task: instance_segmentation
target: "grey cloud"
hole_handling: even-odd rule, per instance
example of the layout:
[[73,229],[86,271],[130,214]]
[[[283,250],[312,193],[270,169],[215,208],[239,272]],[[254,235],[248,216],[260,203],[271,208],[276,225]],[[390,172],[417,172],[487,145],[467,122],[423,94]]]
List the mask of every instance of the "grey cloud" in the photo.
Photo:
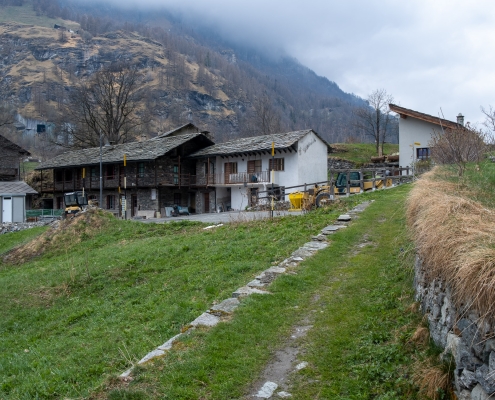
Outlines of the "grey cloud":
[[175,1],[165,0],[142,0],[141,6],[172,9],[194,24],[214,27],[232,40],[282,49],[316,72],[336,82],[344,90],[364,97],[375,88],[386,88],[403,106],[436,115],[442,106],[446,118],[453,119],[457,113],[463,112],[470,121],[482,120],[480,106],[494,105],[495,81],[490,69],[495,62],[493,26],[495,26],[495,12],[491,0],[474,0],[468,3],[460,0],[417,0],[413,1],[383,0],[379,2],[364,0],[334,1],[311,0],[303,1],[260,0],[242,1],[211,0],[207,1],[189,0]]

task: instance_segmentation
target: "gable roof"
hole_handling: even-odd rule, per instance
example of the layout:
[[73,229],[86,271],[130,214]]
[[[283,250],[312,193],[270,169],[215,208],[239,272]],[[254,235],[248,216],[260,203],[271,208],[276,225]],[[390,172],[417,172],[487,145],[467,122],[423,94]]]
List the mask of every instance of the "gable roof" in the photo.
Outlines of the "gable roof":
[[[149,161],[154,160],[172,150],[187,142],[197,138],[204,141],[205,145],[213,144],[213,142],[201,133],[190,133],[176,136],[154,138],[146,141],[106,146],[102,146],[102,162],[107,164],[112,163],[122,162],[125,154],[128,161]],[[36,170],[50,169],[62,167],[73,167],[87,165],[98,165],[100,161],[100,147],[91,148],[67,152],[43,163]]]
[[230,156],[253,153],[264,153],[271,152],[273,142],[276,150],[293,151],[297,151],[295,144],[306,135],[312,132],[330,149],[330,147],[317,133],[310,129],[307,130],[303,130],[290,132],[236,139],[224,143],[216,144],[191,154],[190,157],[221,156]]
[[152,140],[156,140],[167,136],[171,136],[180,135],[186,133],[201,133],[205,134],[210,132],[206,131],[200,131],[200,129],[195,125],[191,123],[188,123],[184,125],[169,131],[161,134],[156,137],[151,139]]
[[0,136],[0,149],[6,149],[10,150],[14,152],[18,152],[20,156],[21,155],[25,155],[28,156],[32,154],[28,151],[17,145],[3,136],[1,134]]
[[26,183],[22,181],[13,181],[9,182],[0,182],[0,194],[4,195],[29,194],[37,194],[38,192],[32,188]]
[[416,111],[395,105],[396,104],[389,104],[390,110],[399,114],[401,118],[406,118],[409,116],[418,119],[441,126],[445,128],[453,128],[451,129],[457,128],[462,126],[455,122],[427,114]]

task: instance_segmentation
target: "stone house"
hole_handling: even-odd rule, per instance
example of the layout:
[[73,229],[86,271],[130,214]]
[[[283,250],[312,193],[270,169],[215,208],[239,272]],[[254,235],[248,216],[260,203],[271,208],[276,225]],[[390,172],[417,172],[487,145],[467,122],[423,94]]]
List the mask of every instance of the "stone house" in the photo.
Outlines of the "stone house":
[[[148,140],[117,145],[107,145],[100,147],[67,152],[41,164],[37,169],[41,171],[42,194],[53,194],[55,210],[64,208],[63,193],[84,189],[92,202],[98,202],[100,195],[100,177],[102,181],[103,203],[100,207],[111,211],[116,215],[122,215],[122,200],[126,195],[127,209],[133,217],[141,210],[150,218],[157,212],[163,212],[165,207],[175,204],[184,207],[189,207],[190,211],[194,212],[202,209],[201,198],[198,194],[215,190],[195,181],[196,161],[187,157],[192,153],[213,144],[207,132],[200,132],[198,128],[190,123],[181,127]],[[53,181],[42,178],[52,173]],[[124,167],[124,155],[127,159]],[[100,159],[102,167],[100,176]]]
[[28,151],[22,148],[9,140],[3,136],[0,135],[0,181],[20,181],[20,164],[23,158],[32,155]]
[[[275,134],[238,139],[210,146],[191,154],[190,158],[196,158],[196,181],[206,186],[215,188],[215,199],[210,198],[211,192],[203,192],[203,205],[209,205],[203,212],[214,211],[241,210],[255,202],[260,191],[271,190],[273,182],[274,194],[281,197],[285,194],[295,191],[302,190],[302,188],[291,188],[294,186],[327,181],[327,155],[331,148],[314,130],[301,130],[292,132]],[[275,156],[271,157],[273,144]],[[274,170],[272,183],[272,169]]]
[[417,161],[430,159],[430,150],[429,143],[431,139],[433,131],[442,131],[446,129],[452,129],[464,126],[464,118],[461,113],[457,117],[457,122],[451,121],[409,109],[392,104],[389,105],[390,110],[399,114],[399,164],[404,167],[411,166]]
[[31,209],[32,196],[38,193],[24,182],[20,180],[20,163],[24,157],[30,156],[29,152],[4,137],[0,135],[0,223],[21,222],[25,222],[26,209]]

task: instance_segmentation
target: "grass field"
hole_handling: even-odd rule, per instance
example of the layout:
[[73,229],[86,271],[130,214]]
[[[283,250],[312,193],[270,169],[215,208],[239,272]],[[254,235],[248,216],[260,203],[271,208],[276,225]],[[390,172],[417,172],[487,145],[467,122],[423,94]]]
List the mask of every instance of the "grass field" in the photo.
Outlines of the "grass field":
[[[377,156],[376,149],[374,144],[356,143],[339,143],[330,145],[338,151],[331,154],[331,157],[337,157],[345,159],[351,161],[355,163],[359,166],[365,163],[371,163],[371,156]],[[384,154],[390,154],[395,153],[399,151],[399,145],[386,143],[384,146]]]
[[376,200],[356,222],[333,237],[331,246],[302,264],[296,275],[285,275],[272,284],[269,296],[253,296],[244,300],[231,321],[209,330],[196,330],[182,339],[166,357],[149,366],[137,368],[132,382],[124,384],[115,377],[148,352],[174,335],[216,301],[221,301],[264,269],[282,260],[335,218],[344,206],[309,213],[303,216],[233,224],[205,232],[199,223],[177,223],[165,225],[151,225],[116,220],[110,217],[81,220],[77,226],[68,227],[57,237],[38,239],[44,254],[26,263],[0,266],[2,321],[0,327],[1,348],[0,369],[0,397],[8,399],[48,398],[209,399],[238,398],[245,394],[275,350],[284,343],[292,327],[306,315],[315,315],[313,328],[302,346],[311,366],[294,379],[295,398],[359,398],[414,398],[414,387],[408,374],[413,349],[406,342],[418,319],[417,314],[404,312],[412,301],[410,269],[407,265],[411,247],[405,236],[402,205],[409,186],[350,198],[350,204],[366,199]]

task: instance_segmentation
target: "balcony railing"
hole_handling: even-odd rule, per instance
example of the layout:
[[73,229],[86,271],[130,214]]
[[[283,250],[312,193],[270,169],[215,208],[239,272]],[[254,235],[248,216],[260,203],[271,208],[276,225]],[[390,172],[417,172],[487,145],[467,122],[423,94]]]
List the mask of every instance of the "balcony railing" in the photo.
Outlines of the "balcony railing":
[[[175,186],[207,186],[252,183],[266,183],[270,182],[270,172],[266,171],[251,173],[244,172],[232,174],[223,174],[225,173],[197,175],[172,173],[168,173],[158,170],[158,171],[150,173],[128,175],[126,179],[127,188],[140,187]],[[69,192],[75,190],[82,190],[83,186],[83,181],[81,177],[76,179],[52,182],[43,180],[41,192]],[[115,189],[124,187],[124,175],[109,177],[103,176],[103,189]],[[99,190],[100,180],[99,176],[91,176],[85,178],[84,186],[86,190]]]
[[196,176],[196,182],[198,186],[203,185],[203,186],[218,185],[234,184],[255,183],[266,183],[270,182],[270,171],[262,171],[251,173],[243,172],[232,174],[227,174],[223,173],[200,175]]

